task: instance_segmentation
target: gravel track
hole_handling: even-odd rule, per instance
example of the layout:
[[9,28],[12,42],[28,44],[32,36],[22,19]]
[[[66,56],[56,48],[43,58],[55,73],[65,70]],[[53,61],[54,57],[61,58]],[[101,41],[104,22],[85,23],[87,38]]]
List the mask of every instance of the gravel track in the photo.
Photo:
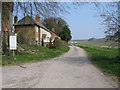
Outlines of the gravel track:
[[[93,65],[92,65],[87,56],[84,50],[78,47],[74,46],[70,46],[70,51],[61,56],[50,60],[39,62],[33,63],[29,63],[22,65],[24,67],[16,66],[4,66],[2,69],[2,87],[5,88],[114,88],[116,87],[117,89],[117,83],[114,82],[103,74],[102,72]],[[27,68],[24,68],[25,67]]]

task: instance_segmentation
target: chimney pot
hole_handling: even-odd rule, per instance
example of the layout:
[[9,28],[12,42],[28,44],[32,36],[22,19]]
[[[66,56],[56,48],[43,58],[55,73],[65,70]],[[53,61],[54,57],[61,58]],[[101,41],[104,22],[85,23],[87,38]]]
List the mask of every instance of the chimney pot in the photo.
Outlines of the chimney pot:
[[35,18],[36,22],[39,22],[40,24],[40,15],[38,13]]

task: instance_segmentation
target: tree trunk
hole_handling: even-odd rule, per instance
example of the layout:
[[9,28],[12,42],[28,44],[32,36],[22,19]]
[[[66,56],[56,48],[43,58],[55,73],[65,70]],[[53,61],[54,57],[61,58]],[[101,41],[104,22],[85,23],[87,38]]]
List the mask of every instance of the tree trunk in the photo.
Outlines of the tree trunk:
[[[8,55],[9,55],[9,36],[12,30],[12,17],[14,5],[14,2],[2,2],[2,46],[3,54]],[[9,29],[7,30],[9,31],[4,31],[5,28]]]

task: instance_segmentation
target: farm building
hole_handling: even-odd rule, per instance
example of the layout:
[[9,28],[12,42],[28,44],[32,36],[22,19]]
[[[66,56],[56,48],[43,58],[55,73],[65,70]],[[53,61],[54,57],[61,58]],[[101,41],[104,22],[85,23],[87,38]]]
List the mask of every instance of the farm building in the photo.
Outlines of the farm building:
[[44,26],[40,23],[40,16],[38,15],[37,14],[34,20],[31,16],[27,16],[18,21],[17,22],[17,17],[16,17],[14,22],[16,23],[14,25],[15,31],[18,35],[18,42],[24,44],[33,44],[42,45],[46,46],[48,43],[53,42],[54,42],[55,38],[59,38],[60,37],[56,35],[54,31],[51,31]]

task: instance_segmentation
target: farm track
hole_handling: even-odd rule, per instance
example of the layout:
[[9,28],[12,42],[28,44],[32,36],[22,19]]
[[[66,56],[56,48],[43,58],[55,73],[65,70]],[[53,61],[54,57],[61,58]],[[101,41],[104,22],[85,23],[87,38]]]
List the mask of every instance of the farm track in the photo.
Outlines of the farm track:
[[3,88],[114,88],[116,87],[117,89],[117,83],[112,81],[112,80],[107,77],[98,69],[93,65],[92,65],[87,56],[85,51],[82,49],[78,47],[74,46],[70,46],[70,51],[61,56],[50,60],[39,62],[33,63],[29,63],[22,65],[22,66],[27,68],[23,68],[19,66],[6,66],[2,68],[2,84]]

